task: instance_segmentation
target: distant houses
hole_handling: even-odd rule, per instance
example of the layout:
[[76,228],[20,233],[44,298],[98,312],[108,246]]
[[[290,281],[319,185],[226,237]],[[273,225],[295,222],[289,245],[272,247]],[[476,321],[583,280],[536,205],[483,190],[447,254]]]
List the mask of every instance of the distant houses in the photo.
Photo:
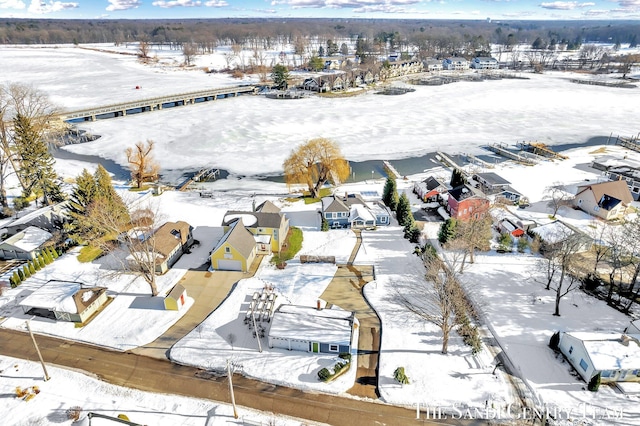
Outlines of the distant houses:
[[470,68],[475,69],[480,69],[484,70],[491,69],[498,69],[499,65],[498,61],[494,58],[490,57],[476,57],[471,60],[470,64]]

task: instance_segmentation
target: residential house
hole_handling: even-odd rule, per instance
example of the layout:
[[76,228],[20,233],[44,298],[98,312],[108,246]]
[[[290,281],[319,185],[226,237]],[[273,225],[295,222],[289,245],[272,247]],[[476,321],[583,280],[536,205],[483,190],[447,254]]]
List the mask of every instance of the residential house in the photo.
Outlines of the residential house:
[[31,260],[36,258],[47,243],[53,239],[53,235],[49,232],[34,226],[28,226],[28,227],[12,236],[8,237],[4,241],[0,242],[0,259],[16,259]]
[[435,59],[427,59],[423,61],[423,68],[430,72],[435,72],[442,71],[443,69],[443,63],[441,60]]
[[154,251],[160,255],[156,257],[156,273],[161,274],[165,273],[184,253],[188,251],[194,241],[192,232],[194,228],[182,220],[177,222],[167,222],[157,229],[154,235]]
[[319,309],[311,307],[291,305],[280,305],[273,315],[268,336],[268,343],[270,348],[278,348],[316,353],[351,353],[352,338],[354,331],[355,313],[339,309]]
[[541,251],[549,250],[561,244],[570,238],[575,238],[577,241],[576,251],[579,252],[587,251],[593,246],[593,239],[583,232],[573,226],[559,220],[555,220],[555,221],[539,226],[529,228],[528,232],[533,235],[537,235],[541,242]]
[[243,218],[243,226],[257,238],[256,242],[264,249],[262,254],[269,254],[273,252],[280,252],[288,234],[290,225],[289,221],[276,205],[270,202],[265,202],[258,206],[255,211],[250,212],[244,211],[229,211],[225,213],[222,224],[225,228],[225,233],[230,224],[238,218]]
[[633,200],[626,181],[622,180],[612,181],[579,186],[573,202],[575,206],[589,214],[607,220],[618,219],[622,218],[625,214],[629,205]]
[[589,383],[593,377],[600,373],[601,383],[618,382],[640,382],[640,335],[604,333],[568,332],[560,332],[559,349],[585,382]]
[[484,173],[477,173],[472,176],[472,179],[476,181],[480,187],[483,192],[487,194],[492,194],[503,191],[508,188],[511,183],[497,174],[493,172],[488,172]]
[[19,303],[25,314],[35,315],[57,320],[81,323],[85,322],[101,308],[107,301],[107,289],[103,287],[88,287],[81,283],[76,282],[56,281],[52,279],[26,297]]
[[255,239],[253,234],[244,226],[242,218],[237,218],[229,223],[228,229],[212,251],[210,256],[212,268],[216,270],[223,270],[240,271],[244,272],[248,271],[257,255],[257,248]]
[[498,61],[494,58],[490,57],[476,57],[471,60],[470,67],[474,69],[498,69],[499,65]]
[[32,226],[48,231],[52,233],[56,230],[62,229],[63,224],[67,216],[67,202],[63,202],[54,205],[43,207],[28,213],[16,219],[7,225],[3,227],[3,232],[10,236],[18,233]]
[[447,192],[450,188],[451,189],[449,185],[440,181],[433,176],[429,176],[428,178],[420,182],[417,182],[414,184],[413,191],[423,202],[428,203],[442,200],[442,194]]
[[387,208],[379,202],[375,201],[366,202],[360,194],[350,193],[342,197],[335,195],[323,197],[321,201],[322,209],[322,215],[331,228],[344,228],[348,227],[359,228],[376,226],[389,225],[391,220],[391,214]]
[[460,71],[469,69],[469,62],[465,58],[459,57],[450,57],[443,60],[443,70],[451,70]]
[[478,219],[484,217],[488,212],[490,203],[488,198],[480,191],[467,184],[464,184],[450,190],[448,192],[447,206],[448,212],[452,218],[460,220]]

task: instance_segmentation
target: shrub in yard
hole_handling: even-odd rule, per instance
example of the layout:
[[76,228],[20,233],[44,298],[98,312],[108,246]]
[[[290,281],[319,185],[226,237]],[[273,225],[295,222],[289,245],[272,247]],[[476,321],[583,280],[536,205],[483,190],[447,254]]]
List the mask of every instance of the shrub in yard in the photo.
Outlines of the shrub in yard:
[[18,268],[17,271],[20,281],[24,281],[25,277],[25,275],[23,269],[24,268]]
[[46,265],[51,264],[53,261],[53,259],[49,251],[50,250],[45,250],[42,254],[42,256]]
[[522,237],[518,239],[517,244],[517,248],[518,252],[522,253],[527,249],[529,245],[528,240],[524,237]]
[[406,375],[405,372],[404,367],[398,367],[394,372],[394,379],[398,382],[402,384],[410,384],[409,379]]
[[19,278],[17,278],[17,274],[15,271],[14,274],[9,278],[11,288],[14,288],[18,286],[19,284]]
[[38,257],[35,257],[33,260],[33,265],[36,271],[39,271],[42,267],[42,266]]
[[326,381],[331,377],[331,374],[327,368],[322,368],[318,373],[319,380]]
[[337,362],[334,367],[334,373],[336,374],[338,373],[345,367],[346,363],[338,362]]
[[30,277],[32,275],[30,271],[29,264],[25,264],[23,267],[23,274],[25,277],[25,279]]
[[594,392],[598,391],[601,380],[600,373],[599,373],[592,377],[588,384],[588,390]]
[[321,231],[325,231],[325,232],[329,230],[329,225],[327,221],[324,217],[322,217],[321,226]]
[[54,260],[58,258],[59,256],[59,254],[57,250],[56,249],[50,248],[51,254]]
[[28,263],[28,268],[30,275],[34,275],[36,271],[34,264],[32,260],[29,260]]
[[351,354],[347,352],[343,352],[339,354],[339,358],[346,360],[347,362],[351,362]]
[[74,421],[80,420],[79,419],[82,412],[82,407],[76,406],[75,406],[68,408],[66,411],[67,419]]

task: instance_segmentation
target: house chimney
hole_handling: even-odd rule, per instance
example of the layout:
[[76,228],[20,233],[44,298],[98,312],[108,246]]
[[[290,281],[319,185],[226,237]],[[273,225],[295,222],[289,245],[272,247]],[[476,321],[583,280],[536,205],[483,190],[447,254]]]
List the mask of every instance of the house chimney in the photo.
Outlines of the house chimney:
[[317,310],[321,310],[322,309],[321,306],[321,300],[319,299],[317,299]]

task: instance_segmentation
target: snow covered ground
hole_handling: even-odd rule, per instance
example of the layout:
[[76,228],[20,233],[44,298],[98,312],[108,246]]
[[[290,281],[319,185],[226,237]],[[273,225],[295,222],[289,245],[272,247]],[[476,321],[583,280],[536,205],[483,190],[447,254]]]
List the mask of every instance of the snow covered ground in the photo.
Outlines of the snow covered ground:
[[[334,138],[350,160],[405,158],[433,151],[485,153],[481,146],[489,143],[537,140],[553,145],[584,142],[594,136],[635,135],[640,97],[636,90],[571,84],[567,74],[525,75],[530,79],[459,83],[436,87],[418,87],[416,92],[401,96],[367,95],[343,99],[309,99],[279,102],[250,96],[86,124],[80,126],[103,137],[94,142],[65,148],[79,153],[98,155],[124,164],[124,148],[149,137],[157,142],[156,157],[164,169],[182,170],[207,165],[233,171],[231,178],[211,184],[215,198],[200,198],[197,193],[167,192],[156,198],[167,220],[184,220],[193,225],[201,248],[182,259],[160,285],[165,291],[189,268],[201,265],[221,234],[220,222],[225,211],[250,209],[254,200],[273,199],[305,232],[302,254],[336,255],[338,262],[345,262],[356,240],[348,231],[317,232],[317,206],[286,202],[278,194],[288,193],[285,185],[243,177],[280,172],[282,161],[294,146],[313,136]],[[475,356],[456,336],[451,340],[448,355],[441,355],[438,329],[402,312],[393,298],[393,283],[422,280],[421,265],[396,225],[364,233],[363,244],[356,261],[375,264],[377,281],[365,286],[365,294],[381,318],[383,328],[378,380],[383,401],[404,405],[506,407],[515,400],[500,370],[492,375],[496,362],[486,350]],[[554,330],[621,330],[628,319],[578,292],[563,302],[563,317],[553,317],[550,297],[535,279],[532,255],[487,253],[463,274],[483,309],[483,318],[520,371],[538,402],[577,410],[580,404],[624,410],[625,414],[639,415],[637,397],[618,394],[604,386],[597,394],[582,390],[585,385],[571,374],[571,369],[546,346]],[[247,375],[296,387],[341,393],[350,387],[348,375],[328,386],[314,380],[318,369],[332,362],[331,357],[264,349],[262,354],[238,315],[249,294],[271,282],[285,301],[315,305],[335,269],[293,263],[279,271],[264,263],[255,278],[241,281],[223,305],[172,350],[171,357],[187,364],[220,369],[228,357],[239,360]],[[133,57],[68,48],[2,48],[1,79],[29,81],[68,109],[111,103],[141,96],[135,85],[141,85],[144,97],[198,89],[235,83],[212,73],[138,64]],[[5,292],[2,327],[23,328],[25,318],[14,304],[28,292],[50,279],[80,279],[104,283],[117,298],[95,321],[80,329],[36,319],[30,321],[34,331],[125,349],[153,340],[179,318],[172,312],[135,309],[135,302],[149,293],[144,284],[124,279],[105,282],[98,263],[83,266],[69,256],[55,262],[16,289]],[[545,187],[559,181],[574,186],[588,179],[595,182],[600,176],[581,167],[600,153],[593,147],[569,151],[570,160],[545,162],[531,168],[505,163],[493,169],[531,200],[533,207],[517,212],[542,222],[549,218],[542,196]],[[74,177],[88,162],[59,160],[56,168],[66,177]],[[384,181],[371,181],[337,188],[338,193],[374,189],[381,195]],[[591,218],[574,210],[562,209],[559,215],[577,226],[588,227]],[[102,316],[128,324],[146,324],[148,335],[137,325],[124,335],[119,328],[100,325]],[[404,366],[412,384],[399,386],[392,378],[397,366]],[[419,174],[399,183],[400,190],[409,191],[413,181],[425,178]],[[78,67],[73,81],[59,77]],[[638,157],[633,153],[609,146],[606,150]],[[578,423],[599,424],[603,422],[577,417]],[[640,424],[640,419],[625,418],[620,424]],[[37,61],[41,74],[27,71]],[[428,226],[425,232],[432,238],[436,229]],[[106,83],[92,87],[97,78]],[[230,333],[238,338],[230,345]]]
[[[91,412],[112,417],[124,414],[131,422],[159,426],[240,425],[244,424],[307,425],[308,421],[303,422],[243,408],[238,410],[239,418],[234,420],[232,405],[218,403],[207,400],[139,391],[109,384],[80,373],[61,368],[46,366],[51,380],[44,381],[42,368],[38,363],[0,356],[0,394],[4,396],[1,411],[3,425],[17,426],[56,425],[89,425],[87,414]],[[117,424],[113,421],[96,417],[91,419],[91,426],[105,426]],[[33,386],[40,391],[28,400],[16,396],[16,389],[20,388],[34,395]],[[77,407],[81,409],[79,422],[74,422],[67,416],[67,410]]]

